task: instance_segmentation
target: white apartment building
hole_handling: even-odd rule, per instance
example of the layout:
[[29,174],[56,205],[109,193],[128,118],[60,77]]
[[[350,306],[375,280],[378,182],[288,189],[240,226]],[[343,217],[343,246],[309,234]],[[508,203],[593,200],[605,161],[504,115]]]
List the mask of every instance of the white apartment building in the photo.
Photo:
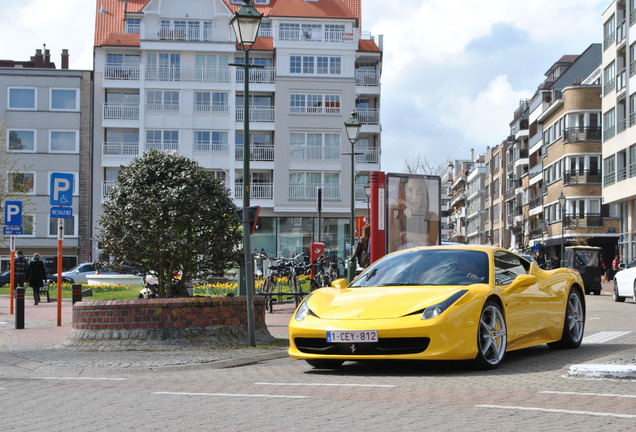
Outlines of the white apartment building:
[[[352,177],[355,181],[356,216],[366,216],[368,201],[365,191],[370,171],[380,171],[381,128],[380,121],[380,78],[382,63],[382,43],[360,30],[362,0],[256,0],[252,3],[264,14],[258,38],[250,53],[250,62],[264,67],[250,70],[250,139],[251,205],[261,205],[259,223],[251,247],[272,257],[307,253],[310,243],[318,240],[317,189],[322,188],[321,240],[329,251],[343,257],[348,247]],[[242,207],[243,169],[244,70],[228,64],[244,62],[243,52],[238,50],[229,22],[243,0],[97,0],[94,58],[94,175],[92,232],[98,249],[98,225],[102,204],[120,169],[151,148],[184,154],[212,172],[227,185],[238,207]],[[351,147],[343,126],[354,110],[363,125],[355,149],[355,172],[351,173]]]
[[636,62],[636,31],[634,27],[636,20],[636,2],[632,0],[613,1],[603,14],[603,43],[602,68],[603,86],[602,90],[603,138],[602,152],[603,166],[603,187],[602,191],[604,203],[620,205],[621,218],[619,231],[620,237],[619,241],[621,258],[624,263],[636,257],[636,126]]

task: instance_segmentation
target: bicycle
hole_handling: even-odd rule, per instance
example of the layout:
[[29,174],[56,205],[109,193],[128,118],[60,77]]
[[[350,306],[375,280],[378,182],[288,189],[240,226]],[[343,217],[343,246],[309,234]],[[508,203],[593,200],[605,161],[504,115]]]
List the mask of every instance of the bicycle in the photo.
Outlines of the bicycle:
[[296,270],[298,263],[281,258],[277,264],[269,266],[270,272],[264,281],[262,290],[259,294],[265,296],[266,308],[271,314],[273,310],[274,296],[278,302],[282,302],[284,297],[291,297],[294,301],[295,305],[298,306],[302,300],[303,294]]

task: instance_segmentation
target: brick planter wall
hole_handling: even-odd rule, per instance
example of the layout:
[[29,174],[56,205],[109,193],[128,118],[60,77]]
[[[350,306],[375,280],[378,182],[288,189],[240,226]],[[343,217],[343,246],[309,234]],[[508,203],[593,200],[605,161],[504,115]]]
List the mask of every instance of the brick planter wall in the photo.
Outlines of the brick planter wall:
[[[160,345],[163,350],[172,346],[175,350],[185,345],[223,346],[248,345],[246,297],[242,296],[233,297],[207,297],[96,301],[84,301],[73,304],[73,329],[64,345],[80,349],[123,349],[153,349]],[[254,300],[255,335],[257,343],[266,343],[274,339],[266,328],[264,299],[257,296]]]

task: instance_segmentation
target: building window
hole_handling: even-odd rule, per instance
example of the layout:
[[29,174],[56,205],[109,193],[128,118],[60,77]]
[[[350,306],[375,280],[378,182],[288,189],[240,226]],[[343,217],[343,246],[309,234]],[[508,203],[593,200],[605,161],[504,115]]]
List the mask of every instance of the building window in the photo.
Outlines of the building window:
[[226,151],[229,149],[228,140],[228,132],[222,131],[194,131],[194,151]]
[[194,109],[195,111],[214,112],[229,112],[229,97],[227,92],[195,92],[195,102]]
[[179,131],[175,130],[146,130],[146,139],[145,150],[156,149],[160,151],[168,151],[170,150],[179,151]]
[[308,74],[331,75],[341,75],[341,57],[311,56],[298,56],[294,55],[290,57],[290,74]]
[[141,19],[135,18],[128,18],[126,21],[126,33],[133,34],[140,34],[141,26]]
[[36,110],[36,88],[8,88],[8,109],[23,110]]
[[[63,221],[64,235],[66,237],[77,237],[76,232],[76,217],[72,216],[71,218],[65,218],[61,220]],[[49,237],[57,237],[58,222],[58,218],[49,218],[49,228],[48,233]]]
[[50,140],[49,151],[52,153],[79,153],[79,136],[78,131],[50,131]]
[[8,187],[10,193],[25,194],[35,194],[35,173],[31,172],[12,172],[14,173],[9,173],[8,178],[9,182]]
[[50,110],[69,111],[79,111],[79,93],[78,89],[51,89],[50,94]]
[[290,112],[293,113],[329,114],[340,114],[340,95],[301,94],[290,94]]
[[323,199],[339,199],[340,186],[339,173],[305,172],[290,172],[289,177],[289,198],[292,200],[305,200],[316,199],[317,195],[317,188],[320,187],[323,189]]
[[339,160],[341,156],[340,138],[340,134],[302,133],[291,133],[290,138],[290,159],[297,159],[326,160]]
[[147,99],[146,110],[164,111],[179,111],[179,91],[147,91],[146,97]]
[[8,146],[8,150],[12,152],[35,152],[36,132],[35,130],[13,130],[9,129],[8,132],[9,139]]

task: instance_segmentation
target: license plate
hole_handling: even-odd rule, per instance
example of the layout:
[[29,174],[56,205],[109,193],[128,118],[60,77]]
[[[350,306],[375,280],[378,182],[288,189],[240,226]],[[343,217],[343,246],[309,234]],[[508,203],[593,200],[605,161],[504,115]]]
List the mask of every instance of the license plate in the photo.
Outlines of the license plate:
[[371,343],[378,342],[378,337],[377,330],[367,330],[363,331],[327,331],[327,342],[336,343]]

